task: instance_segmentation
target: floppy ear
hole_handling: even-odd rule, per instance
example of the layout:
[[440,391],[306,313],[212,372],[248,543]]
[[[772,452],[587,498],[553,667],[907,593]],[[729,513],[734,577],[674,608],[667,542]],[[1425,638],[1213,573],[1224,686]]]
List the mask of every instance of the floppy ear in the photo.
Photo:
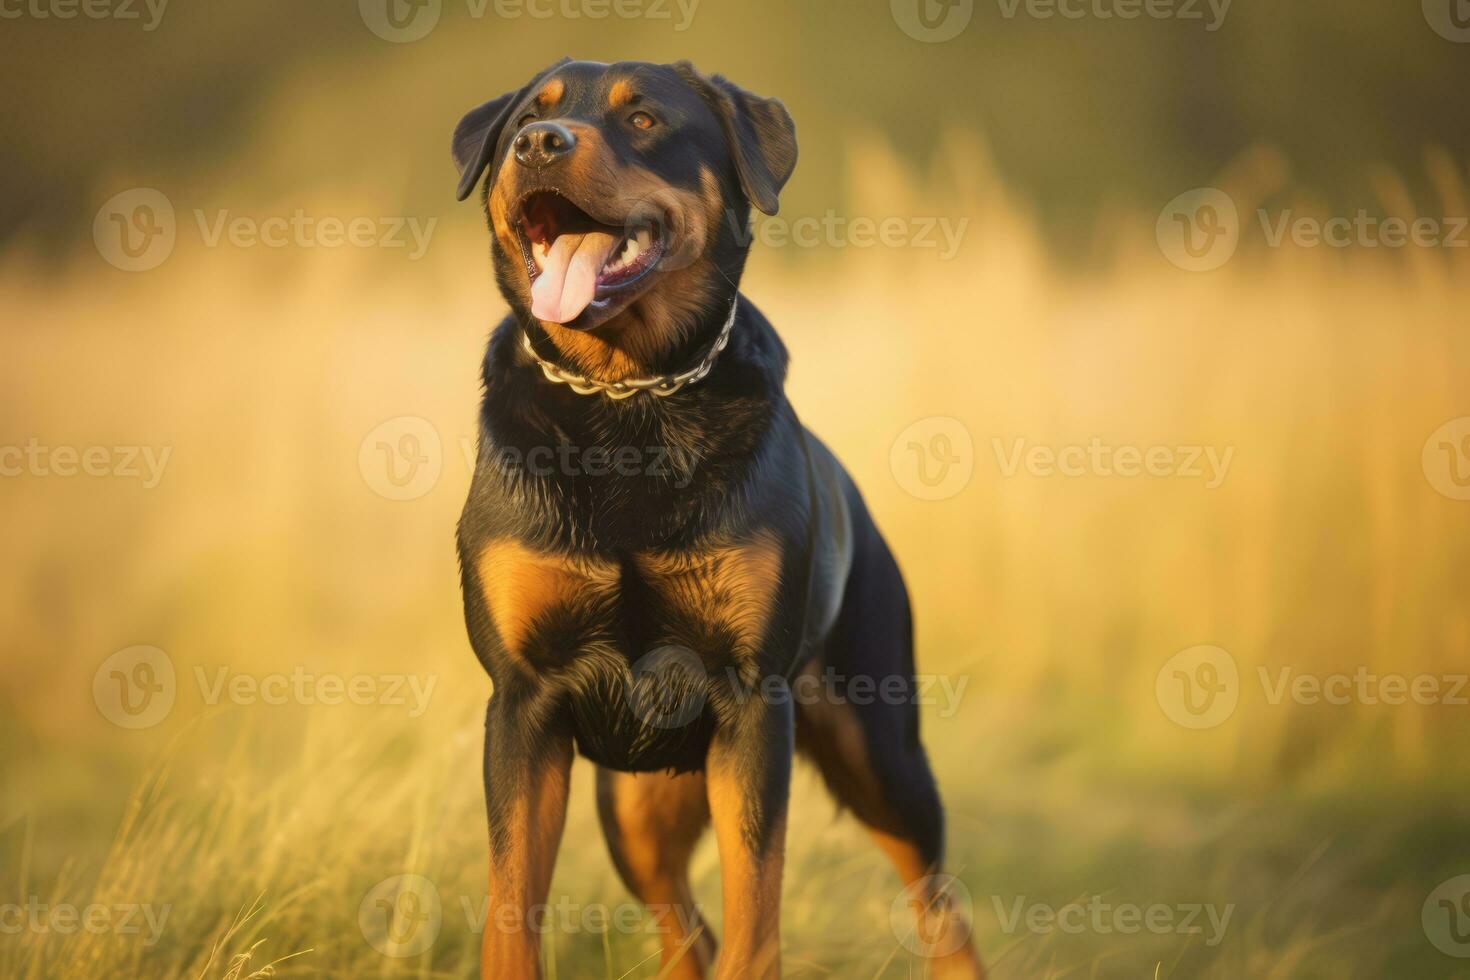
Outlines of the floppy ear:
[[455,128],[452,141],[452,156],[460,174],[460,180],[457,190],[457,200],[463,201],[472,193],[488,165],[512,110],[530,90],[551,72],[572,60],[564,57],[538,74],[522,88],[490,100],[466,113]]
[[764,213],[772,216],[777,212],[779,192],[791,175],[796,164],[797,152],[794,123],[782,103],[775,99],[763,98],[745,90],[719,75],[707,79],[688,62],[679,62],[673,67],[709,104],[719,121],[735,162],[742,188],[750,201]]

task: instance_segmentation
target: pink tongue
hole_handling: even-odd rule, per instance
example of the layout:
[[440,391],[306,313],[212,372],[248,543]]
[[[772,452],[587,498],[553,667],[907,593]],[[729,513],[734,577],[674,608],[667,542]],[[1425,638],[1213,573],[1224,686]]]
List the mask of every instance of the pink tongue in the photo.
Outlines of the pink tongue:
[[594,298],[597,275],[607,261],[619,239],[602,231],[582,234],[562,234],[555,239],[541,264],[541,271],[532,285],[532,312],[539,320],[565,323],[577,317]]

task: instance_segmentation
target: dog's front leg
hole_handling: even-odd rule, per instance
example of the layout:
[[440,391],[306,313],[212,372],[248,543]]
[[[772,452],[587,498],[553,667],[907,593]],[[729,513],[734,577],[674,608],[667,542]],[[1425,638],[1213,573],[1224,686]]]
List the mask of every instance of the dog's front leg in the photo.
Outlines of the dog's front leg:
[[512,704],[498,694],[492,697],[487,711],[484,773],[490,844],[489,901],[482,940],[481,975],[486,980],[537,980],[540,976],[539,935],[544,926],[544,909],[565,817],[573,752],[572,739],[564,729]]
[[707,758],[707,789],[720,860],[724,911],[723,947],[718,956],[717,980],[777,980],[780,975],[780,901],[787,807],[794,746],[793,707],[784,687],[778,696],[755,697],[738,706],[716,731]]

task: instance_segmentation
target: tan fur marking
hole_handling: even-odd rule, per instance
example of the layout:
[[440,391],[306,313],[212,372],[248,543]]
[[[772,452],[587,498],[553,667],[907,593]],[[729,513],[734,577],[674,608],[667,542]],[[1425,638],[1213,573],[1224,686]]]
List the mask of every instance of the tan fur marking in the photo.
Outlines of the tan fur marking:
[[618,586],[618,571],[614,566],[534,551],[512,538],[493,541],[482,550],[477,567],[492,621],[505,647],[513,654],[520,655],[536,618],[562,605],[591,593],[605,595]]
[[541,89],[536,98],[537,105],[543,110],[551,108],[558,104],[564,93],[565,87],[563,82],[559,79],[552,79]]
[[689,859],[710,817],[704,774],[628,773],[603,770],[599,772],[600,814],[614,842],[613,847],[630,890],[662,918],[662,969],[659,976],[672,980],[702,980],[714,960],[716,944],[699,911],[688,882]]
[[628,104],[635,94],[632,82],[627,79],[621,79],[613,84],[609,90],[608,101],[610,107],[616,108]]
[[700,551],[647,552],[635,555],[635,561],[655,591],[675,607],[734,631],[742,653],[754,653],[759,647],[769,621],[780,580],[782,552],[774,533],[763,530],[748,542],[716,546]]
[[[936,980],[985,980],[986,973],[973,944],[970,925],[949,901],[949,896],[936,888],[925,887],[910,899],[910,908],[915,918],[915,938],[937,954],[928,960],[929,976]],[[907,887],[923,880],[927,886],[940,882],[939,869],[924,865],[915,848],[907,842],[869,827],[873,838],[894,864]]]
[[750,851],[743,828],[751,821],[754,802],[734,773],[731,759],[712,758],[707,777],[709,799],[719,855],[724,912],[723,931],[724,950],[718,960],[718,980],[776,980],[780,975],[780,894],[784,857],[785,813],[774,824],[770,847],[762,855]]
[[488,881],[489,917],[482,936],[481,977],[515,977],[532,978],[539,976],[539,935],[526,921],[512,921],[510,929],[500,917],[502,910],[511,909],[522,915],[546,900],[565,820],[572,756],[570,740],[559,747],[550,764],[530,772],[528,784],[513,798],[508,845],[502,853],[492,853]]

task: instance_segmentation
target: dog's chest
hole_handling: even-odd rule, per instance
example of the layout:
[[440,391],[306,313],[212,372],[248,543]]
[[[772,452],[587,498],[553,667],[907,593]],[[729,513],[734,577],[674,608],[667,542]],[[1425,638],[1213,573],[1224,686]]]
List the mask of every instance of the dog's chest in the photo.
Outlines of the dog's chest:
[[759,535],[679,552],[634,552],[615,560],[540,552],[508,538],[484,546],[476,565],[486,609],[507,666],[566,702],[583,753],[604,764],[624,769],[693,768],[701,761],[709,720],[703,705],[750,678],[773,619],[782,575],[782,551],[773,536]]
[[514,539],[494,540],[483,548],[476,565],[487,609],[503,652],[512,662],[539,672],[564,668],[583,656],[615,650],[633,661],[656,646],[682,645],[711,663],[754,655],[760,648],[777,597],[782,570],[782,551],[772,535],[757,534],[744,541],[713,544],[696,550],[635,552],[615,559],[539,552]]

